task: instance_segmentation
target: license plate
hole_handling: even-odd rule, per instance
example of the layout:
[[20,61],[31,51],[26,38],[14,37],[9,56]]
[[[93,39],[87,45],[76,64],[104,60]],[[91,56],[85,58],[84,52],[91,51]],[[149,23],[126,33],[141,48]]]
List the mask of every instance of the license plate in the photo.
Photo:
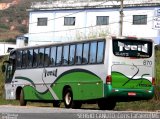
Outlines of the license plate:
[[128,92],[128,96],[136,96],[136,93],[134,92]]

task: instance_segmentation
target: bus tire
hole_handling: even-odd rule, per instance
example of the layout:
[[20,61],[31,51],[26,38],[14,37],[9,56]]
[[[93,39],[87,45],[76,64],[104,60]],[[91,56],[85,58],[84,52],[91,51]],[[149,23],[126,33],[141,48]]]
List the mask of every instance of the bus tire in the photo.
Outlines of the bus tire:
[[71,88],[68,88],[64,90],[63,97],[64,104],[66,108],[72,108],[74,104],[73,101],[73,94]]
[[60,107],[60,103],[61,105],[60,101],[58,101],[54,100],[53,103],[53,107]]
[[20,102],[20,106],[26,106],[27,102],[28,101],[24,100],[24,94],[23,89],[21,89],[19,101]]
[[73,98],[73,94],[71,88],[66,88],[68,89],[65,89],[63,97],[65,107],[68,108],[78,109],[81,108],[82,104],[80,101],[74,101]]
[[98,105],[101,111],[102,110],[113,110],[115,108],[116,104],[116,102],[115,101],[105,100],[100,100],[99,102],[98,100]]
[[79,101],[74,101],[73,98],[73,94],[71,88],[68,88],[64,90],[63,97],[64,104],[66,108],[70,108],[79,109],[81,107],[82,103]]

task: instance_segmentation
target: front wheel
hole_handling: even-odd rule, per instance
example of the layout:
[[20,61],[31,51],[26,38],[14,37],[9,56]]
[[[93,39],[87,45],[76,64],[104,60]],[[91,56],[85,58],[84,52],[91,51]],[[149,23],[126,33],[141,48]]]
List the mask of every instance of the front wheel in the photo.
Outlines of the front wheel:
[[27,102],[28,101],[24,100],[24,94],[23,89],[21,89],[19,101],[20,102],[20,106],[26,106]]
[[82,103],[79,101],[74,101],[73,98],[73,94],[71,88],[67,88],[64,92],[63,96],[64,104],[66,108],[72,108],[77,109],[81,107]]

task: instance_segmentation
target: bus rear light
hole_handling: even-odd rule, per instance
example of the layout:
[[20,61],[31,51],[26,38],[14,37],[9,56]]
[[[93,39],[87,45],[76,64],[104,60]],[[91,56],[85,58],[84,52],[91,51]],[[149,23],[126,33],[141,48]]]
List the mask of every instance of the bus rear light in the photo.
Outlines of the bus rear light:
[[155,85],[155,78],[153,76],[152,81],[152,85]]
[[106,78],[106,84],[111,84],[112,80],[111,75],[108,75]]

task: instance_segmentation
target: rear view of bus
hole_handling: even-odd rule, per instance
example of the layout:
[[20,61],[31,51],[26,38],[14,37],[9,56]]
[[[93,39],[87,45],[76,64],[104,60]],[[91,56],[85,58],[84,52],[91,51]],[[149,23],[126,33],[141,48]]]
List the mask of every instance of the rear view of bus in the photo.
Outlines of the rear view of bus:
[[127,101],[146,100],[150,99],[153,97],[154,93],[155,75],[154,77],[154,62],[155,64],[154,57],[154,43],[150,40],[144,39],[130,38],[124,37],[126,38],[120,38],[114,37],[111,42],[112,42],[110,56],[112,56],[109,60],[109,61],[111,65],[109,71],[108,69],[108,74],[109,74],[106,79],[106,96],[111,98],[116,101],[114,102],[121,101]]

